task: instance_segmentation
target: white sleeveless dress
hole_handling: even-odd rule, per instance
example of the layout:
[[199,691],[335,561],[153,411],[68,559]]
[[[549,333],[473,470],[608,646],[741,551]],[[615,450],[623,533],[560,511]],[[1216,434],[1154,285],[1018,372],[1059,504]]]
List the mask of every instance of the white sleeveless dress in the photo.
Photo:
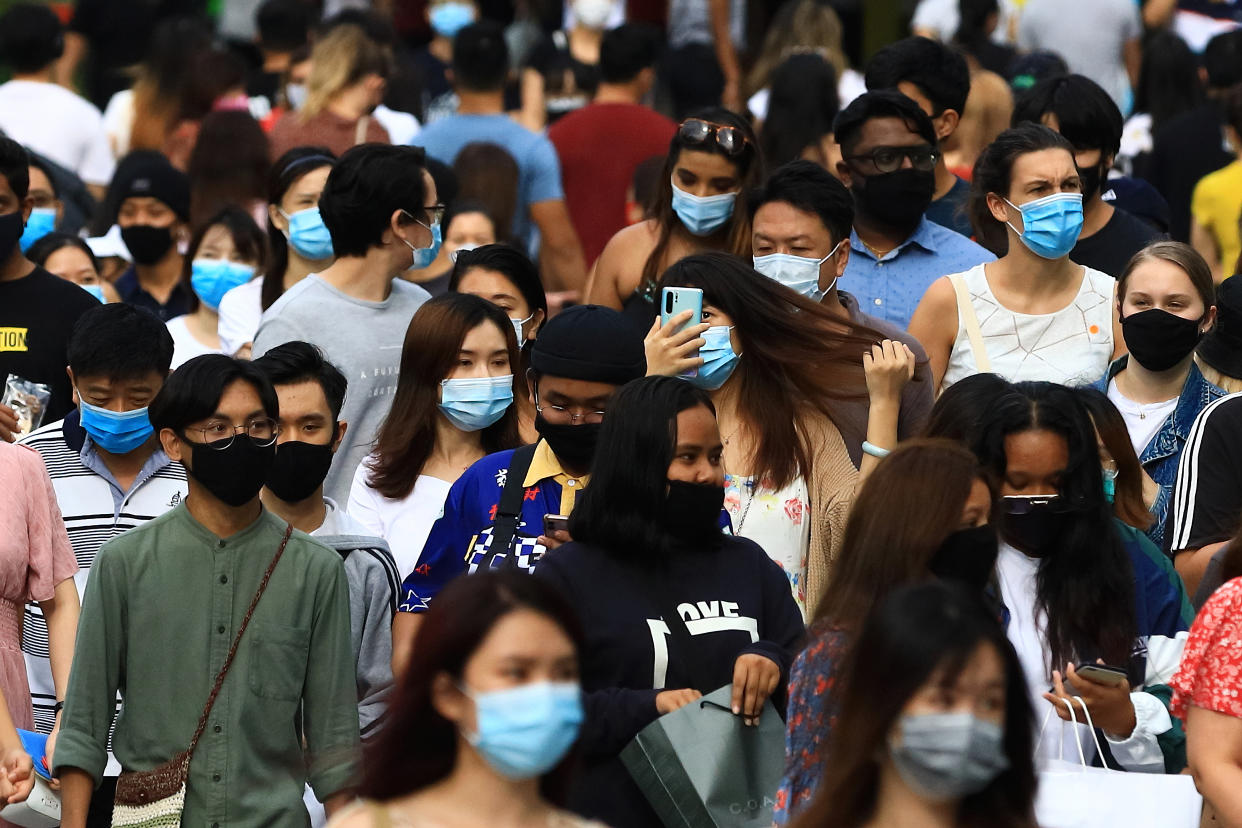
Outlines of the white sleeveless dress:
[[[958,329],[941,390],[968,376],[986,372],[995,373],[1010,381],[1048,381],[1069,385],[1088,385],[1105,375],[1114,349],[1113,310],[1116,281],[1109,275],[1086,267],[1078,293],[1066,307],[1053,313],[1032,315],[1015,312],[1001,305],[991,290],[982,264],[950,277],[957,292]],[[974,342],[982,343],[984,354],[977,353]]]

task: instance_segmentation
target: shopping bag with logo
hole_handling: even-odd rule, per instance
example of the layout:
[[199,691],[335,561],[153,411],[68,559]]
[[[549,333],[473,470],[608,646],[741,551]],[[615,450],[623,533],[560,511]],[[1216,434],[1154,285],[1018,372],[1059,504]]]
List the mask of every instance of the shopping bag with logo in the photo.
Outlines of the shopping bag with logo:
[[[1063,699],[1070,712],[1080,763],[1056,759],[1047,761],[1039,770],[1039,784],[1036,801],[1036,819],[1041,828],[1099,828],[1101,815],[1106,815],[1110,824],[1158,826],[1162,828],[1199,828],[1203,804],[1192,777],[1185,775],[1138,773],[1089,766],[1080,742],[1074,705]],[[1106,761],[1088,711],[1087,723],[1102,761]]]
[[784,768],[784,724],[770,700],[765,703],[757,727],[743,725],[743,719],[731,712],[732,688],[729,684],[661,718],[644,728],[621,753],[621,760],[667,828],[770,828],[774,799]]

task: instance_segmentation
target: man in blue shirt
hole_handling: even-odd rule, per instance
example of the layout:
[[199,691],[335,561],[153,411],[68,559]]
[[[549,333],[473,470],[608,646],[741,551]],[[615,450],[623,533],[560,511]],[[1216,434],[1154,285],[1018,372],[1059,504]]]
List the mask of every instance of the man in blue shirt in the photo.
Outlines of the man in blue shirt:
[[595,305],[571,307],[548,322],[532,342],[528,383],[537,414],[535,424],[541,438],[536,445],[488,455],[471,466],[451,487],[439,519],[433,526],[414,570],[407,574],[402,586],[399,612],[393,624],[394,675],[402,675],[419,621],[436,594],[453,578],[480,568],[515,566],[532,572],[545,551],[571,539],[564,528],[545,533],[544,516],[569,516],[578,494],[585,486],[604,414],[612,394],[622,385],[646,373],[643,341],[619,312]]
[[517,208],[511,232],[532,250],[538,245],[541,270],[548,277],[550,289],[580,290],[585,282],[586,268],[581,246],[573,228],[564,199],[559,162],[554,145],[546,138],[521,126],[504,112],[503,89],[508,70],[509,58],[502,27],[492,21],[482,21],[463,28],[454,39],[453,82],[459,98],[458,113],[429,124],[416,139],[429,156],[451,166],[462,149],[470,143],[486,142],[498,145],[512,155],[519,168]]
[[837,165],[837,174],[853,194],[856,210],[850,241],[852,253],[839,286],[856,297],[863,311],[905,329],[927,287],[940,276],[965,271],[996,256],[964,236],[926,219],[925,214],[935,190],[935,169],[939,154],[935,129],[930,119],[914,101],[897,91],[866,92],[839,114],[833,128],[844,158]]

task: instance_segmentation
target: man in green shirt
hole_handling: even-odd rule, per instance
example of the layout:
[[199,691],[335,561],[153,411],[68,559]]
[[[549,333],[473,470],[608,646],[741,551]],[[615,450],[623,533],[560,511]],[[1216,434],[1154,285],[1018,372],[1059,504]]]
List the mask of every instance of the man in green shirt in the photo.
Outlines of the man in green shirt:
[[[188,498],[173,510],[103,545],[86,588],[83,615],[54,763],[62,784],[64,828],[84,828],[91,794],[105,768],[107,739],[118,690],[123,698],[113,740],[114,753],[126,771],[153,769],[187,748],[214,681],[287,524],[262,508],[258,496],[275,456],[277,396],[264,374],[247,362],[212,354],[185,363],[170,377],[148,410],[168,457],[184,464],[188,473]],[[205,826],[308,826],[302,793],[307,781],[331,814],[347,800],[356,773],[359,736],[346,578],[339,554],[295,531],[255,611],[190,764],[182,824]]]

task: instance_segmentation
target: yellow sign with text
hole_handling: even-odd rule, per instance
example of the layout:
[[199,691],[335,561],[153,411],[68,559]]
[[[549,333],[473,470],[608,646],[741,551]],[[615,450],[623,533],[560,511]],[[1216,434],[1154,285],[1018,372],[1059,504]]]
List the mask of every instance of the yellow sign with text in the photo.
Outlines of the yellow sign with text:
[[19,328],[15,327],[0,327],[0,352],[24,352],[28,350],[27,343],[28,328],[23,327]]

